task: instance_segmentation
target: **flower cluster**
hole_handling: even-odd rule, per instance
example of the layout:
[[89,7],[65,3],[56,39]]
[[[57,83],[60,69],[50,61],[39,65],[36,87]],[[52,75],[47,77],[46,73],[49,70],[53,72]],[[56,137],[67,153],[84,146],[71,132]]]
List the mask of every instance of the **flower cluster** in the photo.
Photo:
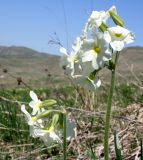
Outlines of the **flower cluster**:
[[[124,23],[120,16],[118,14],[115,6],[113,6],[107,11],[93,11],[90,16],[84,28],[81,36],[76,39],[72,46],[72,50],[70,54],[68,54],[65,48],[61,47],[59,52],[63,53],[63,56],[61,62],[62,66],[64,66],[66,73],[67,74],[74,79],[74,82],[78,85],[86,89],[95,91],[101,84],[99,77],[97,77],[98,72],[103,68],[106,67],[111,69],[112,68],[108,66],[112,63],[114,63],[114,58],[116,54],[117,54],[124,48],[125,44],[128,44],[134,41],[134,37],[133,33],[125,28]],[[115,25],[113,26],[109,26],[108,24],[109,20],[113,21]]]
[[[53,141],[57,141],[58,143],[62,143],[63,131],[63,118],[64,114],[66,114],[64,109],[61,107],[57,106],[57,102],[55,100],[51,99],[50,99],[43,101],[39,100],[36,94],[32,91],[30,91],[30,96],[32,100],[29,104],[30,108],[28,109],[32,108],[32,112],[31,114],[26,110],[26,106],[24,105],[21,106],[21,110],[25,115],[25,119],[29,126],[30,130],[30,135],[35,138],[39,137],[47,145]],[[67,139],[69,139],[75,135],[75,124],[69,119],[67,119],[67,128],[66,126],[67,132]]]

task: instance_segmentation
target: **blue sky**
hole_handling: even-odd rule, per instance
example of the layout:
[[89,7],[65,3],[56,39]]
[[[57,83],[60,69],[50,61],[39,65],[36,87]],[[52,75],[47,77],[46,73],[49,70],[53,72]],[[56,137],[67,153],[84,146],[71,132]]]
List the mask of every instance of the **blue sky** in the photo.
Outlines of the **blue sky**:
[[48,52],[54,54],[59,54],[58,47],[54,45],[49,45],[48,41],[56,34],[60,41],[66,48],[70,49],[71,45],[75,38],[81,34],[82,29],[86,22],[92,10],[108,10],[112,5],[116,6],[119,14],[124,20],[127,28],[132,31],[135,35],[136,39],[135,43],[130,45],[137,46],[143,46],[143,0],[0,0],[0,45],[9,46],[15,45],[16,46],[25,46],[37,50],[41,52]]

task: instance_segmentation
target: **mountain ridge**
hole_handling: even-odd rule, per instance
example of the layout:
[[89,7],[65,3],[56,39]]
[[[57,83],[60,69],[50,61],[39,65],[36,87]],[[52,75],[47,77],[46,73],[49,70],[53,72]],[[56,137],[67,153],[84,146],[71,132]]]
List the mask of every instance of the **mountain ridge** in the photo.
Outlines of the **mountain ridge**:
[[[0,57],[5,57],[9,58],[7,57],[12,58],[10,57],[25,58],[35,57],[39,58],[37,57],[42,57],[53,56],[53,55],[48,53],[36,51],[36,50],[23,46],[0,46]],[[55,56],[57,56],[56,54]]]
[[[0,86],[13,86],[15,82],[14,79],[3,73],[3,69],[7,69],[9,73],[15,76],[16,77],[22,77],[22,79],[29,84],[29,83],[33,83],[30,85],[38,84],[42,84],[39,86],[44,86],[49,80],[53,84],[56,79],[62,79],[62,83],[63,82],[65,81],[64,72],[60,66],[60,56],[46,53],[42,53],[26,47],[20,47],[12,46],[10,47],[0,46],[0,77],[5,77],[0,79]],[[138,47],[134,46],[132,47],[128,47],[123,50],[120,55],[117,70],[117,74],[123,75],[122,76],[122,77],[132,77],[132,73],[134,72],[137,76],[142,76],[143,78],[143,47]],[[103,74],[106,80],[107,82],[107,78],[111,76],[110,75],[109,71],[105,69],[105,73],[103,69]],[[52,80],[49,79],[51,79],[48,75],[52,75]],[[130,78],[126,79],[130,80]]]

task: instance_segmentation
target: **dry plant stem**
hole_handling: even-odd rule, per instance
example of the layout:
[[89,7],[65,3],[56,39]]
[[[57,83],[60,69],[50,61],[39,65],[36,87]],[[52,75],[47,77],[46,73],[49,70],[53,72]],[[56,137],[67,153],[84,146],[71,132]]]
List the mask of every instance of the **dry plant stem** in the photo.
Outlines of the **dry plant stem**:
[[109,135],[110,123],[111,112],[112,102],[114,90],[115,84],[115,76],[116,66],[119,54],[117,51],[115,59],[114,67],[111,71],[111,77],[110,88],[109,95],[107,103],[106,119],[105,130],[104,145],[104,154],[105,160],[109,160],[109,141],[108,143],[109,139]]
[[64,153],[63,157],[64,155],[64,160],[67,160],[67,152],[66,154],[67,150],[67,146],[66,133],[66,125],[67,127],[66,120],[67,122],[66,118],[66,114],[64,114],[64,133],[63,137],[64,135],[63,140],[63,155]]

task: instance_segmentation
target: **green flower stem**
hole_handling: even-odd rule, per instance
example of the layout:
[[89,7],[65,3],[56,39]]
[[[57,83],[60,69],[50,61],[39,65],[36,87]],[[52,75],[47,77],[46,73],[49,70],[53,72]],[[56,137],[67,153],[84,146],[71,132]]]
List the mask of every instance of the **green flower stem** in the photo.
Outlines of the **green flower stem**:
[[67,146],[66,133],[66,126],[67,126],[66,122],[67,124],[66,120],[67,122],[66,118],[66,114],[64,114],[64,131],[63,144],[63,148],[64,160],[68,159],[67,158]]
[[109,160],[109,143],[108,145],[109,137],[110,122],[111,112],[112,102],[114,90],[115,84],[115,76],[116,66],[119,54],[120,53],[117,53],[115,59],[115,61],[113,69],[111,71],[111,79],[110,88],[109,95],[107,103],[106,119],[105,130],[104,145],[104,154],[105,160]]

